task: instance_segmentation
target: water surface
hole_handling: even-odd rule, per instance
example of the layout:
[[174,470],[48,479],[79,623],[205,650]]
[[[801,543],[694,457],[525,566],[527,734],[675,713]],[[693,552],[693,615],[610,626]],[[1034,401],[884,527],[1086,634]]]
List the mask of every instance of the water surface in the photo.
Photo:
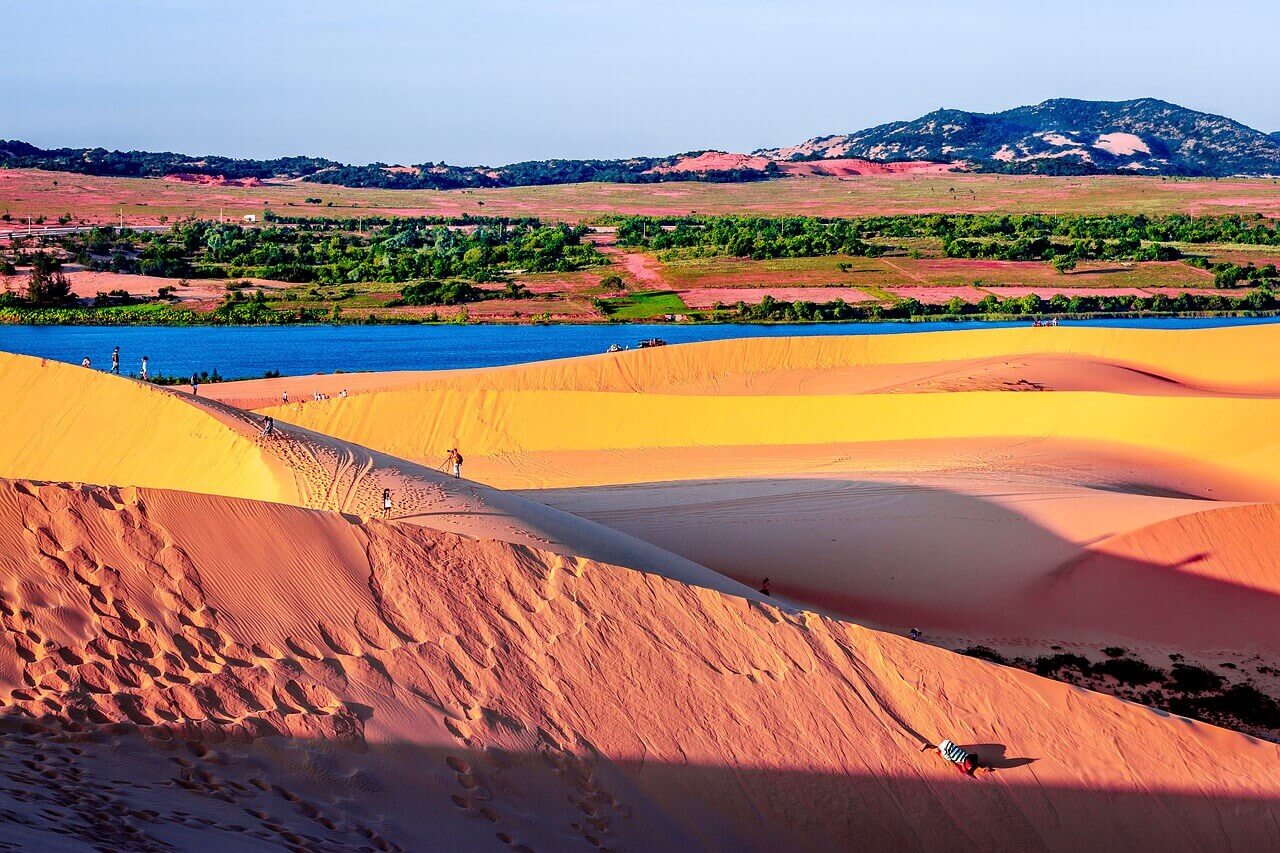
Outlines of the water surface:
[[[195,371],[216,371],[228,378],[256,377],[272,370],[288,376],[340,371],[430,370],[496,366],[605,352],[612,343],[633,348],[641,339],[657,337],[676,343],[752,337],[910,334],[928,331],[1027,326],[1026,322],[957,322],[935,321],[832,324],[724,325],[601,325],[515,326],[473,325],[186,327],[0,326],[0,349],[78,364],[87,355],[95,367],[109,367],[112,347],[121,347],[123,373],[136,373],[142,356],[148,356],[151,375],[188,375]],[[1178,329],[1279,322],[1280,318],[1116,319],[1067,322],[1076,325]]]

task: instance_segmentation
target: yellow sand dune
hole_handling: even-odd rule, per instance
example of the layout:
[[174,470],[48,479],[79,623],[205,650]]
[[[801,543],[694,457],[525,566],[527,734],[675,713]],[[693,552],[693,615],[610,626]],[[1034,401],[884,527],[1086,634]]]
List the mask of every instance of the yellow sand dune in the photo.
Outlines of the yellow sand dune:
[[459,482],[432,469],[283,424],[271,435],[262,435],[262,419],[216,402],[69,365],[0,353],[0,397],[8,404],[0,413],[0,477],[163,488],[271,501],[373,517],[382,515],[383,489],[391,491],[392,517],[477,538],[514,542],[665,573],[673,577],[740,594],[752,594],[751,590],[657,547],[527,499],[469,482]]
[[[616,567],[507,543],[479,542],[417,526],[226,497],[148,489],[83,488],[0,481],[0,632],[2,823],[5,838],[30,848],[289,847],[308,849],[762,849],[1270,849],[1280,842],[1280,746],[885,634]],[[920,745],[953,738],[997,769],[976,779],[964,776]]]
[[[406,458],[436,465],[450,446],[463,448],[476,479],[507,489],[796,473],[795,466],[757,466],[755,448],[788,447],[807,458],[828,456],[820,448],[842,445],[933,441],[940,466],[949,464],[948,443],[988,439],[1011,445],[1033,440],[1131,448],[1136,455],[1160,457],[1163,468],[1193,466],[1203,470],[1210,488],[1217,483],[1246,499],[1280,494],[1280,440],[1260,435],[1255,426],[1280,419],[1280,399],[1267,397],[1143,396],[1091,391],[1019,394],[991,391],[892,394],[728,396],[574,391],[476,390],[397,390],[262,410],[281,419]],[[599,458],[572,468],[563,464],[537,465],[538,457],[599,451]],[[740,458],[716,460],[718,450],[741,447]]]
[[[1169,641],[1122,606],[1105,619],[1073,620],[1037,593],[1063,566],[1085,558],[1101,542],[1219,504],[1280,500],[1280,438],[1260,425],[1280,422],[1279,366],[1268,353],[1280,344],[1280,325],[1191,331],[1158,331],[1082,328],[990,330],[887,336],[751,340],[692,345],[499,369],[394,376],[378,391],[375,377],[361,377],[351,397],[267,408],[278,417],[404,457],[435,463],[450,445],[464,449],[468,474],[651,541],[752,586],[771,576],[776,590],[812,605],[904,631],[914,625],[952,636],[1037,642]],[[1260,639],[1246,630],[1206,646],[1207,628],[1195,634],[1195,648],[1254,649]],[[219,393],[253,396],[254,390],[232,388]]]
[[[1280,366],[1272,356],[1280,333],[1274,324],[1199,330],[1158,330],[1086,327],[982,329],[928,333],[739,339],[474,370],[321,375],[230,383],[209,389],[212,395],[243,407],[256,408],[277,404],[286,390],[293,402],[308,400],[313,389],[335,396],[344,388],[353,394],[392,390],[461,389],[648,392],[658,394],[730,394],[865,393],[938,378],[961,384],[967,371],[981,373],[1002,365],[1003,372],[985,377],[986,382],[1009,380],[1013,384],[1046,369],[1054,375],[1072,372],[1114,377],[1106,383],[1127,391],[1167,393],[1171,385],[1201,392],[1243,394],[1280,394]],[[1095,381],[1075,381],[1076,390],[1099,387]],[[1029,371],[1018,366],[1029,360]]]

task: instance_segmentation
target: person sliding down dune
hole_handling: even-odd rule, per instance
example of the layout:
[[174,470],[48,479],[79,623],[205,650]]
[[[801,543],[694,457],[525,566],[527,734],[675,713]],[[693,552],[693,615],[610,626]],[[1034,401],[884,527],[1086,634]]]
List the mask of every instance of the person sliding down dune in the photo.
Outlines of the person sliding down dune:
[[920,751],[936,750],[946,760],[952,764],[961,772],[972,777],[983,771],[990,772],[991,768],[982,766],[977,756],[964,750],[948,739],[944,739],[937,745],[925,744]]

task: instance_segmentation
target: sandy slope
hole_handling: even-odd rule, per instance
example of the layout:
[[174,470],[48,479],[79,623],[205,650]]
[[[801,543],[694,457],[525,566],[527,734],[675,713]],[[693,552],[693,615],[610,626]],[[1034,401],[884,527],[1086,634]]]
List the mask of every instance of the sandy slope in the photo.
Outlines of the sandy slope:
[[750,590],[660,548],[527,499],[446,476],[435,470],[284,424],[271,436],[260,435],[261,419],[216,402],[62,364],[0,353],[0,395],[8,404],[0,415],[0,476],[134,486],[148,486],[275,501],[366,516],[380,516],[382,489],[391,489],[394,518],[474,537],[531,545],[653,571],[737,594],[751,594]]
[[[884,368],[905,369],[915,380],[936,373],[958,381],[969,368],[1008,364],[1008,379],[1027,378],[1018,363],[1068,363],[1072,371],[1107,372],[1130,371],[1124,392],[1161,389],[1172,383],[1198,391],[1255,394],[1280,393],[1280,367],[1271,356],[1279,332],[1274,324],[1243,327],[1180,331],[1085,327],[980,329],[917,334],[842,335],[789,338],[740,339],[477,370],[293,377],[230,383],[209,390],[220,398],[276,404],[286,387],[295,401],[315,388],[334,394],[344,386],[352,390],[439,389],[554,390],[732,394],[830,392],[866,393],[905,379]],[[1078,376],[1069,379],[1075,389],[1108,390]],[[980,388],[998,377],[998,371],[978,380]],[[961,384],[943,390],[966,390]],[[859,370],[871,378],[860,381]]]
[[[272,408],[277,416],[407,458],[430,459],[455,442],[466,451],[470,475],[659,544],[752,586],[769,575],[780,592],[809,604],[901,631],[913,625],[950,638],[1027,644],[1133,644],[1156,652],[1274,651],[1265,627],[1280,608],[1264,577],[1275,550],[1246,526],[1187,530],[1175,537],[1179,548],[1224,554],[1225,570],[1197,587],[1201,595],[1222,591],[1220,602],[1190,608],[1190,579],[1150,547],[1112,563],[1115,593],[1086,608],[1084,586],[1066,584],[1098,549],[1144,527],[1165,535],[1160,525],[1213,508],[1280,500],[1280,440],[1258,426],[1280,420],[1280,371],[1270,353],[1280,341],[1280,326],[1259,326],[1182,332],[1083,328],[983,330],[911,335],[730,341],[488,370],[392,375],[380,391],[375,377],[341,378],[360,390],[352,398]],[[1234,588],[1258,587],[1246,596],[1250,619],[1231,620]],[[233,398],[252,399],[265,385],[219,388]],[[1167,607],[1152,609],[1162,596],[1185,603],[1175,619]],[[1218,544],[1219,534],[1255,544]]]
[[[276,845],[338,850],[611,848],[814,849],[1267,849],[1280,840],[1280,747],[863,628],[784,610],[647,574],[507,543],[474,541],[402,522],[368,521],[285,505],[151,489],[84,488],[0,482],[1,670],[5,708],[0,720],[0,833],[27,847],[263,849]],[[944,736],[972,746],[1002,769],[976,781],[959,776],[918,744]]]

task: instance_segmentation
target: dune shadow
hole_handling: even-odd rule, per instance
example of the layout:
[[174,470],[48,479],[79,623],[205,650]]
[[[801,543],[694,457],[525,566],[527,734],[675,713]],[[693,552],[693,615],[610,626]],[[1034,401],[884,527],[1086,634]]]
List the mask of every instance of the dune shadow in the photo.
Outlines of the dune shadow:
[[[1023,643],[1091,642],[1120,637],[1153,649],[1255,650],[1280,648],[1280,638],[1272,628],[1280,616],[1280,595],[1247,577],[1215,577],[1202,570],[1222,543],[1192,539],[1177,543],[1166,561],[1145,560],[1134,554],[1114,554],[1063,538],[997,495],[980,496],[904,482],[842,478],[772,478],[653,483],[526,492],[528,496],[665,548],[755,588],[768,575],[775,594],[794,603],[904,633],[914,626],[928,633],[966,636],[979,640],[1012,637]],[[1229,509],[1184,493],[1130,482],[1114,485],[1114,491],[1175,500],[1196,499],[1208,515]]]
[[[433,746],[396,740],[380,743],[337,743],[328,739],[269,735],[246,741],[175,739],[154,742],[154,729],[117,723],[95,726],[0,715],[6,762],[17,766],[0,797],[20,803],[57,801],[64,808],[0,809],[0,840],[19,840],[27,849],[61,849],[77,838],[118,849],[172,849],[162,841],[176,837],[211,847],[264,842],[301,849],[505,849],[541,840],[540,849],[689,849],[722,851],[859,849],[873,851],[1086,849],[1105,839],[1104,849],[1274,849],[1280,842],[1280,796],[1227,792],[1206,784],[1190,792],[1168,783],[1139,787],[1043,781],[1024,769],[1038,758],[1007,757],[1005,744],[963,745],[1001,773],[970,778],[949,772],[932,756],[909,749],[887,770],[873,755],[861,762],[856,754],[821,770],[744,763],[620,758],[586,741],[571,749],[476,749],[464,744]],[[86,816],[104,792],[115,810],[141,816],[127,836]],[[359,782],[335,796],[334,780]],[[690,736],[710,735],[690,720]],[[23,772],[23,763],[37,765],[43,772]]]
[[960,744],[961,748],[977,756],[981,762],[983,766],[998,770],[1012,769],[1025,766],[1035,762],[1038,758],[1026,757],[1013,758],[1006,755],[1007,748],[1004,744],[994,743],[984,743],[982,744]]

